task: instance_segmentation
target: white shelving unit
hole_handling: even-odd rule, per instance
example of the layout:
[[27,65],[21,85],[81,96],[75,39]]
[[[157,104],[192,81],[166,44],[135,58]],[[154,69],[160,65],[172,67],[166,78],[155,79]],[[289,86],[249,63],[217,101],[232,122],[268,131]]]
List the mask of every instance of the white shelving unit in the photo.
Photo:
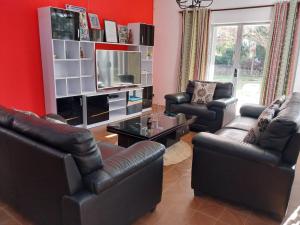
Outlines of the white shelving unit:
[[[142,64],[142,87],[136,87],[142,94],[143,87],[152,86],[153,60],[153,46],[142,46],[134,44],[109,43],[103,42],[81,41],[70,40],[52,39],[51,7],[38,8],[40,40],[43,70],[43,75],[45,99],[46,113],[58,113],[58,102],[62,102],[68,97],[81,97],[83,99],[88,96],[99,95],[119,94],[119,98],[113,98],[109,100],[109,120],[100,124],[95,124],[88,126],[89,128],[107,123],[140,115],[142,113],[127,115],[127,92],[136,89],[134,88],[123,89],[117,90],[106,90],[102,92],[96,92],[95,54],[96,44],[116,45],[127,46],[129,51],[141,51],[142,55],[141,66]],[[86,105],[80,101],[82,106],[83,124],[85,124],[86,112]]]

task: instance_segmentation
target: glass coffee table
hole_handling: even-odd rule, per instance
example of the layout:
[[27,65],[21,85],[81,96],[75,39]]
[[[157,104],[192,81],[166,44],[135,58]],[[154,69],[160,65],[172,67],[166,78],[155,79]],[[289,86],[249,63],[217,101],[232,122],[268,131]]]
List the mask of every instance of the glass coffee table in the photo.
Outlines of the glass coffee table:
[[119,122],[110,123],[107,127],[107,131],[113,133],[118,134],[118,145],[124,147],[128,147],[135,143],[145,140],[155,141],[163,144],[168,147],[174,144],[180,140],[180,137],[189,131],[189,125],[191,121],[186,119],[185,114],[179,114],[173,117],[167,116],[163,114],[151,114],[149,115],[144,115],[123,121]]

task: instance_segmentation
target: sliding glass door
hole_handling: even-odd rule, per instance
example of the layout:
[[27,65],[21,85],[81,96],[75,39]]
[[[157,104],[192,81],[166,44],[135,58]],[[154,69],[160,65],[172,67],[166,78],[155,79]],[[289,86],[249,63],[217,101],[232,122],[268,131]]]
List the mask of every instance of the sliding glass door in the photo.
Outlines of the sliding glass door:
[[[263,73],[267,47],[269,39],[269,35],[270,25],[267,23],[260,23],[258,24],[246,24],[224,25],[217,25],[213,26],[211,54],[211,59],[209,75],[210,80],[226,82],[234,82],[236,86],[236,95],[239,99],[239,106],[245,103],[259,103],[261,87],[263,78]],[[237,77],[235,80],[234,75],[236,69]]]

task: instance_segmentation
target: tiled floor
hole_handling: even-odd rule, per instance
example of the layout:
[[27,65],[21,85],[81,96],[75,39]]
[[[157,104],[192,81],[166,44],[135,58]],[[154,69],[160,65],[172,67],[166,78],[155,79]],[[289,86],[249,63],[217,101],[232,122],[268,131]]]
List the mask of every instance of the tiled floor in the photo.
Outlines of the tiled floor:
[[[138,220],[134,225],[279,225],[279,223],[264,215],[253,211],[211,198],[207,196],[203,197],[194,197],[193,192],[190,186],[191,180],[191,167],[192,157],[182,163],[164,168],[164,175],[162,201],[158,205],[155,211],[146,215]],[[285,225],[300,225],[300,212],[295,211],[300,204],[300,166],[299,164],[291,196],[290,203],[286,220],[292,215]],[[8,206],[0,203],[0,225],[30,225],[31,223]],[[93,132],[97,140],[106,141],[115,144],[117,143],[117,136],[112,134],[107,133],[105,127],[93,129]],[[190,132],[189,134],[185,135],[182,139],[190,144],[195,133]]]

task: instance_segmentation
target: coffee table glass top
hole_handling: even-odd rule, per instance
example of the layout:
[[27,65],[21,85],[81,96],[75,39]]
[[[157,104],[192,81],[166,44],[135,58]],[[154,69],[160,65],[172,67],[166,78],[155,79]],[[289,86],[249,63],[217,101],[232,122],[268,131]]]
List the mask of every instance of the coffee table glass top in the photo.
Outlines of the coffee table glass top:
[[151,138],[156,136],[164,132],[186,124],[187,120],[184,114],[179,114],[174,117],[170,117],[163,114],[149,114],[119,122],[110,123],[107,127],[109,131],[114,131],[128,134],[136,136],[139,136],[147,138]]

